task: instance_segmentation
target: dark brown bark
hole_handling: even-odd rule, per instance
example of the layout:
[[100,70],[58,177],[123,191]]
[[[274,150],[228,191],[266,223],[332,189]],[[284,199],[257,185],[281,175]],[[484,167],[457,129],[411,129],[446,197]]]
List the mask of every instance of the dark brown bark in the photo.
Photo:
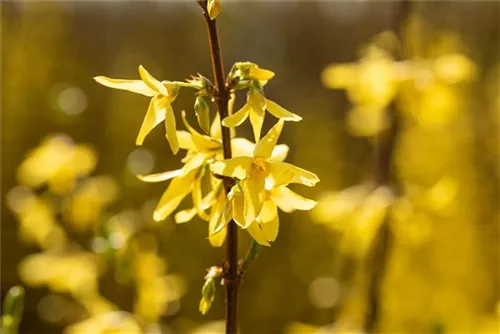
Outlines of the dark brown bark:
[[[238,230],[235,222],[231,220],[227,226],[226,247],[226,259],[224,267],[224,283],[226,290],[226,334],[235,334],[237,331],[237,308],[239,283],[238,266]],[[212,20],[209,16],[207,9],[207,0],[197,0],[198,3],[202,9],[206,23],[208,35],[213,74],[217,91],[214,97],[217,105],[221,121],[228,116],[228,105],[230,94],[225,82],[224,68],[217,27],[216,20]],[[230,129],[221,125],[221,129],[224,159],[228,159],[232,158],[231,145]],[[228,194],[234,183],[232,179],[224,177],[223,181],[226,194]]]

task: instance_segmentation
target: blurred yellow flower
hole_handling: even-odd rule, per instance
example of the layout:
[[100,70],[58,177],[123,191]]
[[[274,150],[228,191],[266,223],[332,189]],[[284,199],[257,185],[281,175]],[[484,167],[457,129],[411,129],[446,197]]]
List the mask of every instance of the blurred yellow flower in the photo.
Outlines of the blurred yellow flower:
[[77,187],[75,191],[65,202],[63,206],[63,214],[64,218],[73,224],[77,228],[81,230],[91,227],[97,223],[104,209],[116,198],[118,191],[116,182],[111,177],[103,176],[97,176],[85,180]]
[[145,117],[136,140],[136,145],[142,145],[145,138],[159,123],[165,121],[166,131],[166,136],[173,153],[176,154],[179,149],[179,145],[176,133],[176,120],[171,105],[177,97],[181,83],[166,81],[161,82],[156,79],[140,64],[139,73],[142,80],[135,80],[113,79],[103,76],[93,77],[97,82],[103,85],[111,88],[130,91],[139,94],[151,97],[151,101]]
[[55,218],[53,209],[47,202],[36,196],[34,192],[29,188],[24,186],[19,186],[10,190],[7,196],[7,203],[10,209],[18,216],[20,227],[20,233],[25,242],[32,242],[44,249],[59,248],[65,244],[66,240],[66,236],[64,231],[58,224]]
[[94,150],[90,147],[86,145],[75,145],[71,139],[63,135],[53,135],[43,140],[40,146],[29,152],[27,158],[22,162],[17,171],[17,175],[20,183],[34,188],[38,188],[45,184],[54,192],[58,194],[65,194],[73,190],[78,178],[88,175],[95,168],[97,161],[97,156]]
[[115,311],[94,316],[81,322],[65,327],[64,334],[138,334],[142,334],[143,332],[138,323],[130,313],[123,311]]
[[372,183],[366,183],[361,185],[351,187],[339,192],[332,192],[323,194],[318,200],[318,205],[312,212],[314,219],[320,222],[326,223],[333,229],[342,234],[342,241],[341,246],[344,251],[352,253],[359,256],[364,256],[370,245],[394,200],[394,196],[390,190],[386,187],[380,187],[376,188]]
[[23,259],[19,267],[19,273],[22,279],[27,285],[36,287],[46,285],[53,291],[70,293],[75,296],[90,295],[97,294],[98,273],[97,262],[92,253],[86,253],[82,252],[74,253],[65,253],[46,252],[28,256]]
[[134,273],[135,283],[137,287],[137,296],[134,307],[134,314],[147,323],[156,323],[166,310],[168,303],[179,299],[184,293],[184,286],[182,280],[176,276],[172,275],[166,275],[166,268],[164,260],[157,255],[154,251],[140,251],[134,256]]
[[[358,63],[342,64],[333,64],[326,67],[320,76],[326,88],[337,89],[345,89],[350,100],[354,105],[347,117],[348,128],[356,136],[373,136],[387,128],[389,124],[386,110],[395,99],[401,99],[403,112],[409,111],[418,120],[427,125],[440,124],[450,119],[457,107],[456,92],[452,85],[462,82],[466,82],[475,77],[475,65],[468,57],[457,52],[443,53],[436,57],[429,59],[416,58],[397,61],[385,49],[388,43],[384,42],[386,33],[382,33],[374,38],[364,49],[363,54]],[[391,37],[390,45],[395,44]]]

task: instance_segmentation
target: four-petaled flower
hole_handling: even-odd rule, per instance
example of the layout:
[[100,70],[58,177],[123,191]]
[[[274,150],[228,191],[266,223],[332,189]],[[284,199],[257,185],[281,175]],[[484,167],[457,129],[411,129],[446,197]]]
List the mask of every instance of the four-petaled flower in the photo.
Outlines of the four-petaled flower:
[[[266,196],[267,192],[273,189],[293,183],[299,183],[308,186],[314,186],[319,180],[316,175],[308,171],[295,166],[291,164],[280,161],[272,157],[273,150],[281,133],[284,124],[284,120],[279,120],[277,124],[257,143],[253,151],[253,156],[236,157],[228,160],[214,162],[209,166],[213,174],[234,178],[239,180],[238,184],[241,189],[241,194],[234,194],[236,208],[233,213],[233,217],[236,223],[243,228],[248,228],[259,216],[266,201]],[[242,194],[242,198],[238,198]]]
[[136,140],[136,145],[142,145],[145,138],[159,123],[165,121],[166,131],[166,136],[173,153],[176,155],[179,149],[179,145],[176,133],[176,121],[171,104],[176,98],[181,86],[192,87],[189,83],[164,81],[161,82],[155,79],[142,65],[138,67],[141,80],[114,79],[103,76],[93,77],[97,82],[103,85],[111,88],[130,91],[139,94],[151,97],[151,101],[145,117]]

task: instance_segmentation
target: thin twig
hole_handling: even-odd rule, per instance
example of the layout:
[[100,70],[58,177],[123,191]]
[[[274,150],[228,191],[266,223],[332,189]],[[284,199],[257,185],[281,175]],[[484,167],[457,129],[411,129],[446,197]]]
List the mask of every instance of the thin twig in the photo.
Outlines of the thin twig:
[[[239,283],[238,266],[238,232],[237,227],[234,221],[230,221],[227,226],[226,249],[226,261],[224,267],[224,284],[226,288],[226,334],[236,334],[237,330],[237,303]],[[221,121],[228,116],[228,102],[230,97],[230,93],[225,82],[224,68],[219,39],[216,21],[211,19],[208,13],[206,0],[196,0],[202,9],[206,23],[210,48],[210,53],[217,92],[214,98],[217,105]],[[230,128],[224,127],[221,122],[221,129],[224,160],[232,158],[231,145]],[[229,193],[234,184],[233,180],[229,178],[224,178],[223,183],[226,194]]]
[[[380,314],[381,300],[381,290],[393,241],[393,235],[389,225],[391,213],[390,207],[374,239],[372,248],[368,287],[368,308],[365,320],[365,328],[367,333],[374,333],[377,329]],[[390,122],[390,128],[386,131],[380,134],[378,139],[379,145],[379,150],[377,158],[375,174],[375,181],[378,186],[387,186],[391,188],[394,194],[399,194],[401,190],[400,182],[393,170],[395,151],[401,130],[401,126],[400,113],[394,100],[388,111]],[[401,32],[402,26],[407,19],[409,14],[410,0],[402,0],[399,5],[393,26],[393,31],[397,35],[400,42],[399,54],[397,56],[399,60],[404,57],[402,53],[404,49],[403,42],[404,37]]]

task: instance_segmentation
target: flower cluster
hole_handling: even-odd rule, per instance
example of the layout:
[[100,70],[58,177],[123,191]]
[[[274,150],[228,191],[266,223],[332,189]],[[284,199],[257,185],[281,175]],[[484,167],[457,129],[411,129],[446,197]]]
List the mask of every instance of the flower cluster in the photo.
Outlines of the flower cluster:
[[[279,221],[277,207],[286,212],[312,209],[317,202],[302,197],[286,187],[293,183],[314,186],[319,180],[315,174],[285,162],[289,146],[276,144],[286,121],[299,122],[302,118],[265,97],[264,88],[268,81],[274,77],[274,73],[249,62],[241,62],[235,64],[229,72],[226,85],[230,92],[229,116],[221,120],[218,112],[210,123],[209,107],[205,99],[214,100],[216,89],[208,79],[200,75],[184,82],[174,81],[158,81],[140,65],[139,72],[141,80],[122,80],[99,76],[94,80],[108,87],[129,91],[151,97],[150,104],[136,141],[136,145],[142,145],[147,134],[164,120],[167,139],[174,155],[181,149],[187,152],[182,160],[183,168],[150,175],[137,175],[144,182],[171,181],[160,200],[154,213],[154,219],[158,222],[170,216],[188,195],[192,196],[193,208],[177,212],[174,217],[176,223],[186,223],[197,215],[209,223],[209,240],[213,246],[221,246],[225,238],[227,224],[232,220],[251,235],[258,243],[267,246],[277,238]],[[187,122],[185,110],[181,114],[186,130],[177,130],[176,121],[172,105],[181,88],[195,89],[194,109],[202,134]],[[248,117],[252,126],[255,144],[244,138],[236,137],[234,129],[243,123]],[[224,160],[223,143],[220,125],[231,128],[231,146],[233,158]],[[236,91],[247,90],[247,101],[238,111],[232,113]],[[262,138],[261,134],[266,111],[279,120]],[[231,178],[234,182],[232,189],[226,194],[222,183],[223,178]]]
[[[159,320],[184,293],[183,282],[178,276],[168,273],[165,262],[160,256],[155,235],[147,233],[148,227],[136,210],[126,210],[113,215],[108,209],[118,195],[118,184],[112,177],[104,175],[90,175],[98,163],[97,152],[89,145],[76,143],[64,134],[47,136],[39,146],[29,151],[17,170],[19,185],[9,190],[6,197],[7,205],[13,212],[19,224],[20,237],[25,242],[38,247],[41,251],[27,256],[21,260],[18,268],[20,278],[27,287],[47,287],[51,292],[40,301],[44,309],[50,309],[50,315],[40,310],[40,316],[49,322],[58,322],[62,325],[71,324],[64,329],[65,333],[95,333],[109,331],[117,331],[129,333],[142,333],[145,327],[157,324]],[[112,269],[120,283],[134,283],[136,291],[133,313],[122,311],[100,293],[99,287],[103,273]],[[2,317],[2,330],[7,333],[8,329],[17,326],[13,315],[11,310]],[[91,247],[86,247],[72,238],[74,232],[93,235],[91,242],[85,242]],[[85,309],[84,314],[80,314],[79,308]]]
[[372,42],[362,49],[360,61],[356,63],[342,64],[331,64],[324,69],[321,79],[326,87],[333,89],[344,89],[353,105],[347,117],[349,130],[356,136],[373,136],[384,130],[390,125],[386,111],[393,102],[401,102],[409,114],[425,125],[434,125],[447,121],[456,107],[454,103],[453,86],[473,79],[475,75],[475,65],[468,57],[456,51],[448,51],[435,58],[429,59],[416,58],[397,61],[386,44],[395,44],[394,48],[399,48],[397,37],[388,32],[375,36]]

